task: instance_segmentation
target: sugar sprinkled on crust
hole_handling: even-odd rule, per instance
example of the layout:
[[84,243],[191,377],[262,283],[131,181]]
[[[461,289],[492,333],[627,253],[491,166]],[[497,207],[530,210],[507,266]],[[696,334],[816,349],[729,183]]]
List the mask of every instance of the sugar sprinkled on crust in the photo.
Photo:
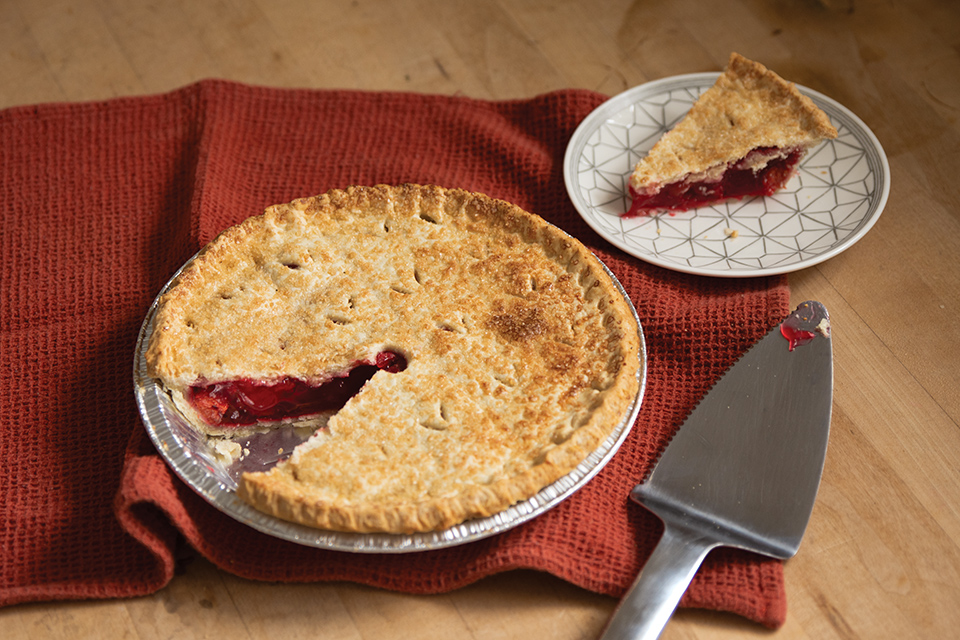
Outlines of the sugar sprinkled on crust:
[[259,379],[288,375],[317,380],[388,348],[404,354],[409,366],[399,373],[378,372],[316,435],[270,472],[244,474],[237,494],[260,510],[295,522],[332,530],[410,532],[445,528],[469,518],[489,515],[530,496],[577,466],[620,421],[638,393],[639,333],[631,311],[597,259],[581,243],[514,205],[469,192],[432,186],[352,187],[276,206],[224,232],[196,258],[161,302],[147,358],[149,370],[176,394],[197,380]]
[[630,179],[631,187],[638,192],[645,192],[690,176],[698,180],[710,181],[712,172],[721,172],[726,164],[744,158],[753,149],[760,147],[793,148],[808,148],[826,138],[836,138],[837,132],[826,115],[791,83],[759,63],[732,52],[727,66],[714,85],[697,100],[683,120],[663,136],[637,165]]

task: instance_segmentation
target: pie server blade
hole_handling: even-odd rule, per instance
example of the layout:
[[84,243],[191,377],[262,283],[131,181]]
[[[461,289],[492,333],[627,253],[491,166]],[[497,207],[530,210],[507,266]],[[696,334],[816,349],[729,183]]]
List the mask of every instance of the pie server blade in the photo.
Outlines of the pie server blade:
[[707,553],[717,546],[735,547],[786,560],[797,552],[817,494],[826,453],[831,415],[833,380],[832,347],[827,309],[818,302],[805,302],[750,349],[728,370],[687,417],[644,482],[632,489],[630,497],[657,515],[664,523],[664,534],[634,583],[616,609],[601,638],[658,638]]

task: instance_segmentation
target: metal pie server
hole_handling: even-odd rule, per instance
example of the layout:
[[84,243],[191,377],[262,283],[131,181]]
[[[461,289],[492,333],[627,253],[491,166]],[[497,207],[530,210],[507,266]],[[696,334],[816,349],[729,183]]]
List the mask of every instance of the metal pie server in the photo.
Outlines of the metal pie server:
[[828,313],[822,303],[805,302],[743,355],[721,378],[687,417],[644,482],[633,489],[630,497],[657,515],[665,524],[664,534],[634,583],[616,609],[601,637],[605,640],[629,638],[658,638],[708,551],[719,546],[735,547],[782,559],[791,557],[798,551],[818,490],[828,441],[833,389],[832,345]]

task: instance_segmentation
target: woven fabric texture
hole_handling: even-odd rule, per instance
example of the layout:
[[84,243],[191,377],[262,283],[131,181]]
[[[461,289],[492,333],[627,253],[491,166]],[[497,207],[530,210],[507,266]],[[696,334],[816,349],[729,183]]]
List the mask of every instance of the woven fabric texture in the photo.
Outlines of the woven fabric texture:
[[[125,597],[155,592],[173,580],[177,549],[183,541],[223,570],[248,578],[275,581],[346,580],[404,592],[431,593],[451,590],[498,572],[521,568],[545,571],[592,591],[619,597],[629,585],[661,535],[660,522],[626,497],[698,398],[735,358],[789,311],[786,278],[712,279],[675,273],[638,261],[607,244],[580,219],[567,196],[561,172],[564,150],[577,124],[606,97],[583,90],[564,90],[523,100],[490,102],[455,96],[275,89],[210,80],[161,95],[95,102],[18,107],[0,112],[0,361],[4,375],[0,379],[0,605],[44,600]],[[505,199],[540,215],[585,242],[619,278],[637,308],[648,346],[647,390],[639,418],[621,450],[596,478],[554,510],[505,533],[460,547],[406,555],[364,555],[309,548],[270,538],[217,511],[174,476],[147,438],[139,418],[132,388],[133,353],[140,325],[154,297],[174,271],[221,230],[273,204],[350,185],[407,182],[458,187]],[[710,553],[680,605],[730,611],[772,628],[783,624],[786,607],[781,563],[734,550]]]

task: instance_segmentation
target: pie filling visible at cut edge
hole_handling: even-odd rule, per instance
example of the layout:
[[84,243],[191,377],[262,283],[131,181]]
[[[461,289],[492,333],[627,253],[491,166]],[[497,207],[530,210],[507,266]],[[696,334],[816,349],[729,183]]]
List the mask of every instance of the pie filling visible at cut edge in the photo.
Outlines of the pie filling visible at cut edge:
[[413,185],[347,188],[273,207],[223,232],[199,253],[158,301],[151,338],[146,353],[147,368],[197,431],[216,437],[287,424],[316,428],[315,433],[269,471],[243,473],[238,482],[237,496],[265,513],[308,526],[337,531],[406,533],[443,529],[472,518],[489,516],[529,497],[576,468],[625,419],[640,390],[640,333],[630,306],[601,263],[580,242],[515,205],[463,190]]
[[733,53],[727,66],[714,85],[699,98],[680,122],[663,136],[636,166],[629,180],[630,207],[623,217],[646,215],[662,211],[679,212],[731,199],[772,195],[785,186],[808,151],[825,139],[837,137],[837,132],[825,114],[793,85],[760,64]]
[[[780,190],[793,175],[805,152],[802,148],[783,149],[773,148],[761,148],[750,151],[746,157],[724,167],[720,176],[714,179],[706,179],[700,175],[686,176],[679,181],[663,185],[655,185],[642,191],[630,186],[631,206],[624,217],[633,217],[657,211],[685,211],[725,200],[757,196],[770,196]],[[757,162],[762,161],[764,166],[757,168]]]
[[406,360],[400,353],[384,351],[377,354],[373,361],[357,362],[345,372],[314,382],[286,376],[278,380],[235,379],[212,383],[201,380],[189,387],[185,395],[187,401],[207,427],[218,427],[228,429],[232,427],[247,427],[260,424],[277,424],[334,411],[343,407],[350,398],[356,395],[367,381],[379,370],[395,373],[406,369]]

